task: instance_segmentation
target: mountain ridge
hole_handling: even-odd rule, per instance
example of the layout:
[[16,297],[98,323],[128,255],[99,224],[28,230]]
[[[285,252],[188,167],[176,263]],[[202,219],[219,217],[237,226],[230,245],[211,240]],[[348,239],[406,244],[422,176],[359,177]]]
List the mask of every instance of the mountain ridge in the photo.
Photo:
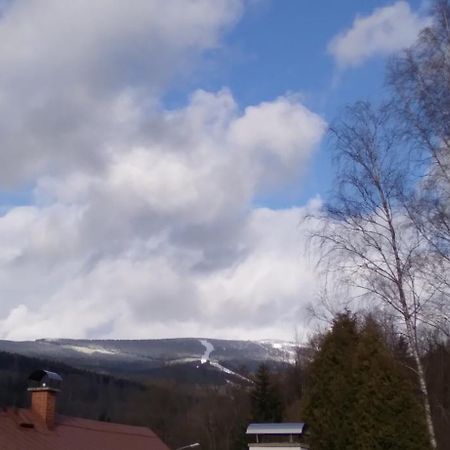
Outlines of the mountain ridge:
[[278,366],[290,364],[295,360],[299,347],[292,342],[277,340],[263,340],[259,341],[200,338],[135,339],[49,339],[43,338],[32,341],[16,341],[0,340],[0,350],[21,355],[60,361],[75,367],[118,376],[160,378],[160,379],[173,378],[179,381],[203,379],[207,381],[212,380],[217,383],[248,381],[249,376],[262,362],[272,366]]

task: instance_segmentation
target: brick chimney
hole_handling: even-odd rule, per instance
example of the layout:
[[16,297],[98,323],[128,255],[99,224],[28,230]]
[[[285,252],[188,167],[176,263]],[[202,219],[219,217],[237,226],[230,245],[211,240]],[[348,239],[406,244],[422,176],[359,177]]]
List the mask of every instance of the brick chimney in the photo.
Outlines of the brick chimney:
[[35,412],[43,421],[46,425],[48,429],[53,429],[55,423],[56,403],[56,399],[57,391],[50,388],[31,388],[27,390],[31,391],[31,410]]
[[56,373],[44,370],[37,370],[32,373],[28,379],[29,383],[28,391],[31,393],[31,410],[41,418],[41,419],[46,425],[48,429],[53,429],[55,425],[56,405],[56,397],[62,382],[62,378]]

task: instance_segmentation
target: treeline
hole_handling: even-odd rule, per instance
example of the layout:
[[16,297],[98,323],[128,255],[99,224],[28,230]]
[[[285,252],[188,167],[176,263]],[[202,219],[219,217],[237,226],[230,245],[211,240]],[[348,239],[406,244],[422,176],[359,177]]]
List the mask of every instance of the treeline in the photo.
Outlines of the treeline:
[[64,414],[72,415],[95,419],[108,420],[119,416],[128,409],[128,400],[131,395],[138,395],[144,391],[144,387],[131,381],[118,379],[109,376],[81,370],[53,361],[47,361],[4,352],[0,352],[0,407],[27,407],[29,400],[27,390],[27,377],[35,370],[40,368],[57,372],[63,377],[64,383],[62,392],[58,396],[58,411]]
[[[390,334],[392,329],[386,330],[370,316],[359,320],[348,312],[335,317],[331,331],[319,337],[317,352],[309,367],[302,407],[305,420],[310,424],[310,446],[316,450],[341,449],[361,449],[424,450],[430,448],[429,438],[417,372],[412,369],[414,362],[403,337]],[[438,447],[443,450],[450,449],[450,345],[433,341],[427,342],[423,361]]]
[[167,444],[173,448],[200,441],[203,448],[220,449],[242,448],[245,438],[243,433],[248,417],[248,385],[213,386],[193,384],[161,379],[136,382],[129,380],[77,369],[61,363],[0,352],[0,407],[12,407],[25,408],[29,407],[29,395],[27,391],[27,378],[35,369],[40,368],[57,372],[63,377],[63,387],[58,396],[57,413],[73,416],[149,427],[157,433]]
[[[417,372],[405,336],[397,333],[390,322],[378,320],[372,315],[362,314],[356,315],[346,312],[335,316],[330,330],[316,335],[311,339],[311,354],[309,358],[301,358],[289,369],[273,374],[265,367],[261,367],[255,377],[255,384],[250,393],[250,409],[249,419],[262,422],[293,421],[303,421],[309,424],[308,442],[313,450],[349,450],[362,449],[425,450],[430,448],[430,444]],[[431,335],[422,338],[422,363],[424,368],[438,450],[450,450],[450,343]]]

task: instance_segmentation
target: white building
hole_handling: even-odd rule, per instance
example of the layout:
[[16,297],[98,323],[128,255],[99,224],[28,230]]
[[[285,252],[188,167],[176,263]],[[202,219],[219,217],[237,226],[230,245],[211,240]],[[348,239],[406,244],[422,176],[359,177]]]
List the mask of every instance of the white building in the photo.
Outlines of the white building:
[[249,450],[265,450],[272,449],[289,448],[293,450],[307,450],[308,446],[303,442],[304,438],[304,434],[306,427],[304,423],[253,423],[248,426],[246,433],[249,438]]

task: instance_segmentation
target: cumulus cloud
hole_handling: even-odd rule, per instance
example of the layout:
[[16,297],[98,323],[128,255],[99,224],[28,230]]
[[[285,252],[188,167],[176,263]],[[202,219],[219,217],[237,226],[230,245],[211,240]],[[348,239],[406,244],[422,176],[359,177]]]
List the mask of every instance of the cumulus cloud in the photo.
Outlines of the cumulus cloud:
[[152,337],[196,335],[223,337],[292,337],[303,306],[313,293],[314,275],[300,254],[305,231],[298,225],[301,218],[313,205],[285,210],[252,207],[254,199],[268,187],[300,176],[324,132],[325,122],[291,95],[241,109],[228,88],[217,92],[195,91],[184,107],[168,110],[159,102],[162,93],[193,56],[220,43],[222,30],[238,19],[244,5],[236,0],[188,1],[180,12],[178,1],[138,0],[125,9],[108,1],[89,2],[82,0],[64,6],[58,0],[34,1],[16,0],[0,20],[0,112],[9,118],[0,124],[0,178],[5,186],[19,187],[23,181],[33,185],[30,205],[10,207],[0,218],[0,292],[0,337],[14,339],[44,337]]
[[[251,202],[269,170],[276,178],[290,172],[292,166],[303,168],[324,130],[324,121],[301,105],[283,97],[241,112],[227,90],[213,94],[200,91],[194,94],[189,105],[177,111],[167,111],[158,118],[160,136],[138,146],[117,150],[100,173],[74,172],[68,175],[40,178],[35,187],[35,205],[13,208],[0,219],[0,240],[4,246],[1,265],[0,287],[9,294],[2,306],[5,317],[0,324],[0,332],[8,338],[25,338],[45,335],[100,336],[108,328],[111,336],[147,336],[157,330],[165,336],[195,333],[236,336],[238,329],[254,336],[261,335],[261,325],[273,336],[287,331],[281,324],[285,319],[292,324],[291,335],[303,300],[300,296],[312,292],[312,275],[299,256],[301,232],[298,225],[304,211],[300,209],[273,211],[269,209],[251,209]],[[261,138],[266,144],[259,152],[255,146],[254,114],[267,126]],[[17,288],[20,277],[26,278],[26,284]],[[281,142],[272,137],[278,134],[282,135]]]
[[363,17],[356,17],[351,28],[335,36],[328,45],[328,51],[334,58],[337,64],[341,67],[358,66],[371,57],[389,55],[413,44],[421,30],[429,24],[429,17],[423,17],[412,11],[410,6],[406,1],[400,0],[393,4],[382,8],[375,9],[371,15]]
[[[180,248],[168,248],[167,242],[162,246],[140,243],[139,248],[132,249],[115,258],[102,258],[84,273],[66,263],[66,276],[58,277],[58,285],[47,285],[46,292],[35,292],[32,299],[25,299],[20,303],[12,304],[1,324],[1,333],[8,338],[23,339],[45,336],[135,337],[142,338],[168,336],[206,336],[251,338],[260,337],[293,339],[296,325],[301,327],[304,303],[311,299],[315,281],[314,272],[300,257],[297,245],[304,235],[298,227],[299,219],[307,210],[294,209],[280,213],[271,210],[259,209],[252,212],[243,226],[240,241],[246,250],[230,264],[211,271],[204,271],[195,268],[199,255]],[[40,268],[40,276],[51,282],[49,271]],[[272,233],[277,228],[280,232]]]
[[107,156],[109,142],[127,141],[140,123],[128,120],[136,114],[136,108],[148,106],[157,101],[158,95],[177,75],[189,69],[192,61],[203,51],[218,45],[221,32],[239,18],[243,6],[241,0],[200,0],[184,2],[182,10],[178,1],[168,0],[136,0],[126,4],[122,2],[78,0],[66,3],[56,0],[15,0],[0,18],[0,115],[9,119],[0,123],[0,134],[2,138],[2,163],[0,167],[0,183],[4,186],[52,170],[69,169],[83,165],[87,168],[97,168]]

